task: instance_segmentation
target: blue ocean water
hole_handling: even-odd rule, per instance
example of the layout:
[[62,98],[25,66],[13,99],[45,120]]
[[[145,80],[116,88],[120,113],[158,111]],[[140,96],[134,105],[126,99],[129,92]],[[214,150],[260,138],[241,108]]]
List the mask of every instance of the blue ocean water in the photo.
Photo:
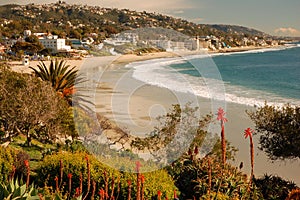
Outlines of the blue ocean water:
[[288,103],[295,105],[300,105],[300,50],[299,45],[292,48],[266,49],[244,52],[234,53],[216,54],[212,56],[204,57],[191,57],[189,61],[177,59],[161,59],[154,61],[149,61],[133,64],[134,70],[133,77],[149,84],[167,88],[182,92],[191,92],[201,97],[211,98],[207,86],[207,82],[200,72],[195,65],[202,62],[207,63],[207,58],[211,59],[207,67],[213,63],[217,68],[220,74],[222,81],[218,80],[215,81],[216,87],[221,84],[225,85],[226,101],[231,102],[248,105],[261,105],[266,102],[278,105],[282,105]]

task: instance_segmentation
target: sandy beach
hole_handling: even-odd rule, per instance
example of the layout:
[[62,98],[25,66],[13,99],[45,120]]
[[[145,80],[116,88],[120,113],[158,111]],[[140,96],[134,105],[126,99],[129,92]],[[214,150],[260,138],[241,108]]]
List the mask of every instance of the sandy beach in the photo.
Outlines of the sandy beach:
[[[178,103],[178,94],[174,94],[174,92],[167,89],[149,85],[132,78],[132,69],[123,67],[128,63],[152,59],[179,56],[177,54],[166,52],[154,53],[140,56],[136,55],[111,56],[103,57],[94,57],[81,60],[73,60],[66,62],[72,66],[78,66],[81,73],[85,74],[91,81],[85,86],[89,87],[88,93],[94,101],[96,111],[113,121],[119,126],[126,129],[135,136],[140,136],[151,131],[158,123],[155,118],[160,115],[166,114],[174,104]],[[229,121],[226,124],[226,134],[227,138],[233,145],[239,149],[235,161],[231,162],[234,166],[239,166],[240,162],[244,163],[243,171],[249,175],[250,169],[249,140],[244,139],[243,133],[245,129],[249,127],[254,128],[252,121],[246,115],[245,110],[255,109],[252,107],[231,103],[227,103],[227,117]],[[266,157],[265,153],[258,149],[258,137],[255,135],[255,175],[259,177],[265,174],[271,174],[280,176],[288,180],[293,181],[300,186],[300,176],[294,176],[298,174],[300,165],[300,161],[272,162]],[[198,97],[198,102],[203,115],[210,112],[210,100]],[[27,67],[16,64],[12,67],[14,71],[29,73],[31,70]],[[33,61],[29,65],[35,67],[39,62]]]

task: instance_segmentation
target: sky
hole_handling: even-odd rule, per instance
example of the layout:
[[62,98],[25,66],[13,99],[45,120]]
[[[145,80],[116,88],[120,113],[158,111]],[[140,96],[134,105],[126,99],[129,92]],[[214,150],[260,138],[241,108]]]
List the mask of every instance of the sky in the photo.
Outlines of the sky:
[[[63,0],[67,3],[72,4],[80,4],[95,5],[103,7],[122,8],[126,8],[131,10],[153,12],[165,14],[202,24],[224,24],[239,25],[257,29],[273,35],[286,36],[296,36],[300,37],[300,0],[219,0],[138,0]],[[27,4],[31,3],[40,4],[58,2],[55,0],[0,0],[0,5],[12,3],[21,4]]]

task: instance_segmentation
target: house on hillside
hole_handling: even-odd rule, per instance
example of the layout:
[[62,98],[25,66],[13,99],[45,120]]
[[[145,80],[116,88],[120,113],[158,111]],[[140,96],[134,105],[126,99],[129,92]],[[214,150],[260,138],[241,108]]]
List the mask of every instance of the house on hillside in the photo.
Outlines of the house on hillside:
[[69,51],[71,51],[71,46],[67,45],[65,39],[61,38],[57,38],[59,37],[55,35],[49,35],[41,38],[39,38],[40,43],[46,48],[51,49],[52,51],[52,53],[59,53],[60,51],[64,52]]

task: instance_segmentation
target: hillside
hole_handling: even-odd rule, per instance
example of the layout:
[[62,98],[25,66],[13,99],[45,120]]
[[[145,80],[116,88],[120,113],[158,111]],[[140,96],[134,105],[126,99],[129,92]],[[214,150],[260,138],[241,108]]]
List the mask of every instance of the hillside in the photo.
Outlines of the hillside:
[[266,37],[268,35],[260,31],[239,26],[198,24],[181,19],[155,13],[141,12],[131,11],[127,9],[118,10],[120,9],[102,8],[97,6],[79,5],[70,5],[63,2],[39,5],[32,4],[26,5],[4,5],[0,7],[0,22],[2,25],[0,29],[1,35],[5,37],[12,37],[17,38],[22,34],[24,29],[29,29],[35,32],[43,32],[48,31],[61,37],[78,38],[92,36],[99,42],[113,34],[118,33],[122,31],[145,27],[161,27],[175,30],[190,36],[200,36],[215,35],[224,38],[224,41],[238,39],[246,35],[249,37]]

